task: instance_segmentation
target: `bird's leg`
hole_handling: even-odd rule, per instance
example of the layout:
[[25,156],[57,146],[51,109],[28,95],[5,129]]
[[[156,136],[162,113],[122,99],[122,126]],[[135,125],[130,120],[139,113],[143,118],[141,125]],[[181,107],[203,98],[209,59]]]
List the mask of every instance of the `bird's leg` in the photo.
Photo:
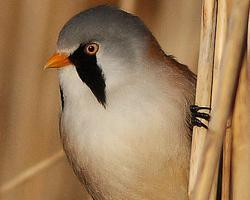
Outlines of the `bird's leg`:
[[204,119],[208,121],[210,120],[210,115],[206,113],[200,112],[197,111],[204,109],[202,110],[211,110],[211,108],[207,107],[201,107],[196,105],[192,105],[190,106],[191,116],[191,122],[192,126],[204,127],[204,128],[208,129],[207,125],[206,125],[197,118],[199,118]]

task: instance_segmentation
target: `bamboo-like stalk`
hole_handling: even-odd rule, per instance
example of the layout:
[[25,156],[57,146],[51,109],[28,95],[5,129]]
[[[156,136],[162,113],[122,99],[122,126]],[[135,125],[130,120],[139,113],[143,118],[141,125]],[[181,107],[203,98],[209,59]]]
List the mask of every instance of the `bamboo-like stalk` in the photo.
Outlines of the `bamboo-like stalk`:
[[249,95],[250,89],[249,84],[247,81],[247,68],[246,59],[245,57],[241,72],[239,84],[237,91],[235,107],[232,126],[233,132],[233,143],[232,148],[233,152],[232,157],[232,189],[231,195],[233,200],[250,199],[250,192],[249,188],[250,182],[250,172],[249,174],[250,158],[249,156],[250,152],[250,93]]
[[[217,5],[216,1],[212,0],[204,0],[203,2],[202,9],[200,45],[200,52],[199,56],[197,81],[196,96],[195,104],[198,105],[210,107],[211,98],[212,80],[212,76],[214,57],[215,36],[216,20],[216,15]],[[197,171],[199,164],[200,160],[200,155],[203,144],[204,144],[205,136],[207,133],[206,129],[194,127],[193,132],[190,165],[189,191],[189,195],[195,188],[195,181],[198,177],[197,176]],[[216,191],[213,196],[212,194],[210,199],[215,199]],[[206,123],[203,119],[203,123]]]
[[[224,44],[225,44],[227,28],[227,0],[219,0],[218,2],[217,17],[216,34],[215,51],[214,58],[213,77],[212,98],[211,103],[211,107],[213,110],[215,106],[216,92],[214,91],[217,91],[219,87],[219,79],[221,71],[220,64],[222,56],[223,48]],[[219,163],[218,162],[216,171],[212,188],[210,195],[216,193],[217,192],[218,182]]]
[[222,59],[220,65],[224,66],[222,75],[219,83],[220,87],[218,91],[215,106],[211,113],[211,120],[209,126],[209,130],[206,136],[204,147],[201,154],[201,163],[198,169],[197,179],[195,181],[195,187],[191,194],[191,200],[205,200],[209,198],[213,180],[218,162],[220,157],[227,121],[231,113],[233,103],[235,98],[235,94],[239,73],[241,67],[242,55],[244,51],[244,44],[246,41],[246,35],[248,18],[249,0],[235,0],[234,3],[227,34],[226,42],[223,51]]
[[219,0],[218,3],[217,19],[216,34],[215,50],[214,59],[213,75],[212,102],[211,101],[212,107],[214,107],[216,95],[216,92],[214,91],[217,91],[219,87],[219,79],[221,70],[220,65],[222,54],[224,43],[225,45],[227,26],[227,0]]
[[29,168],[22,172],[11,180],[4,184],[0,186],[0,194],[2,194],[6,193],[10,191],[19,185],[28,180],[37,174],[46,169],[47,169],[56,163],[63,158],[65,154],[64,153],[63,151],[59,151],[51,156],[51,157],[45,159],[33,166]]
[[[227,129],[223,145],[223,159],[222,178],[222,189],[221,200],[229,200],[230,198],[230,184],[231,176],[230,178],[231,172],[231,160],[232,142],[232,134],[231,123],[229,124]],[[231,120],[229,121],[231,122]]]
[[[219,79],[221,71],[221,66],[220,64],[222,56],[223,48],[225,43],[227,30],[228,8],[229,1],[227,0],[219,0],[218,3],[217,20],[216,33],[215,52],[214,57],[213,80],[212,99],[211,106],[212,110],[215,106],[215,101],[217,93],[219,86]],[[231,147],[231,131],[228,127],[227,131],[223,146],[224,146],[223,150],[222,171],[222,184],[221,199],[224,200],[229,200],[229,189],[230,173],[231,167],[230,169]],[[215,187],[215,185],[217,190],[218,172],[218,168],[215,173],[214,184],[213,183],[212,193],[214,193],[213,191]]]

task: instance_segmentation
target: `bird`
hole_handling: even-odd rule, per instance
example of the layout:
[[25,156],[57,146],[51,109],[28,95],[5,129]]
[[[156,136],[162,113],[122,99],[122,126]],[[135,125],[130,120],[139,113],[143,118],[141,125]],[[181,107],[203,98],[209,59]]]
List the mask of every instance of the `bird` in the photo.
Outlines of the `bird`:
[[112,6],[102,5],[81,12],[72,17],[63,27],[59,34],[55,53],[48,61],[44,68],[57,68],[60,87],[62,106],[60,118],[60,135],[66,155],[77,177],[94,200],[188,200],[188,184],[192,126],[190,122],[192,117],[188,108],[194,103],[195,94],[196,76],[186,65],[180,63],[172,56],[165,53],[151,32],[139,17]]

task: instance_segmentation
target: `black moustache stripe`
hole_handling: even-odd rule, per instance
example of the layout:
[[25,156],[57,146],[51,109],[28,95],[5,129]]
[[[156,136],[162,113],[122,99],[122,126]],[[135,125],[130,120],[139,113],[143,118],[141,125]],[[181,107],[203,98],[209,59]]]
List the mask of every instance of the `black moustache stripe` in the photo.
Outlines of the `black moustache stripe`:
[[84,51],[84,45],[80,45],[80,46],[73,54],[69,56],[69,60],[75,65],[77,72],[80,78],[90,89],[96,98],[99,103],[101,103],[105,108],[106,102],[106,98],[105,87],[106,87],[104,74],[103,73],[101,69],[97,64],[97,60],[95,55],[87,55]]
[[63,111],[64,108],[64,97],[62,88],[60,86],[60,93],[61,103],[61,107]]

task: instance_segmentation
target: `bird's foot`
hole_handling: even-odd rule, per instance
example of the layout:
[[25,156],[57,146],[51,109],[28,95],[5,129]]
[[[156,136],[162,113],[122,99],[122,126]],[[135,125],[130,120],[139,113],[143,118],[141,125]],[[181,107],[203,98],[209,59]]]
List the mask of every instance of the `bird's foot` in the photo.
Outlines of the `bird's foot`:
[[207,107],[201,107],[196,105],[192,105],[190,106],[191,116],[191,122],[192,126],[204,127],[204,128],[208,129],[207,125],[200,121],[202,120],[198,119],[199,118],[204,119],[208,121],[210,120],[210,115],[206,113],[200,112],[197,111],[202,110],[209,110],[210,112],[211,108]]

